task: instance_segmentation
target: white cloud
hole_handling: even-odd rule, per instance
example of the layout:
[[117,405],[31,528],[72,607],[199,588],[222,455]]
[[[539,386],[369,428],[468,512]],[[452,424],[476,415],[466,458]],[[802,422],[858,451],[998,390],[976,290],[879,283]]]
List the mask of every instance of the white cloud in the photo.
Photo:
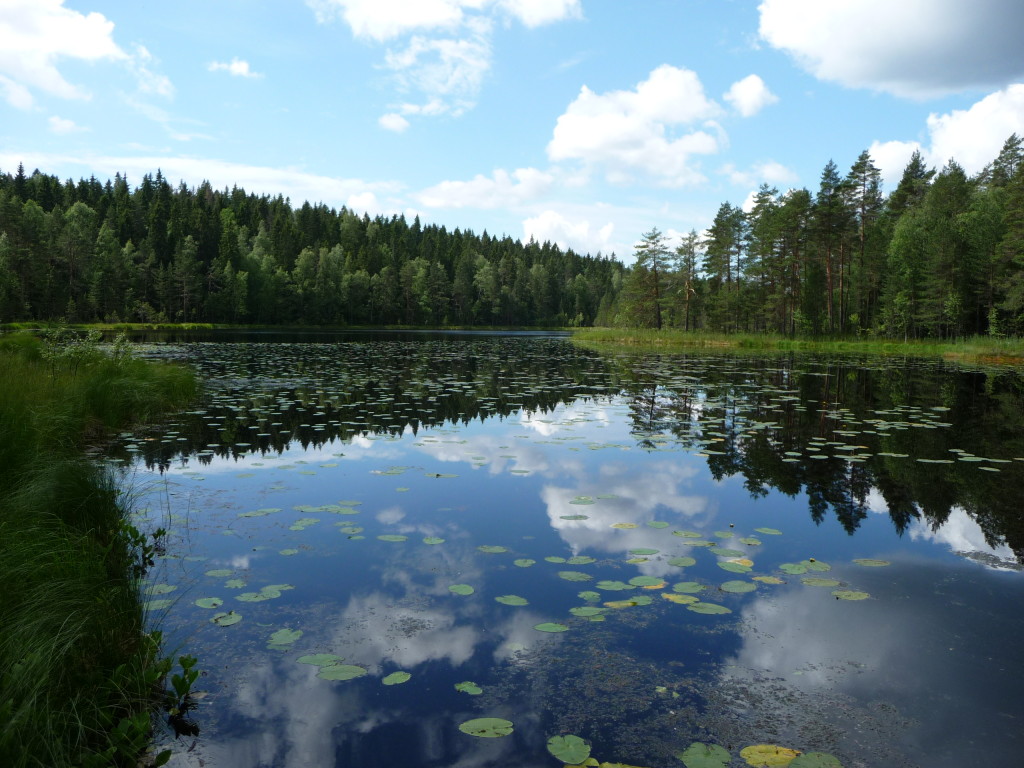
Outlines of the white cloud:
[[31,108],[33,102],[32,89],[65,99],[88,99],[89,92],[68,82],[57,69],[57,60],[63,58],[94,62],[100,60],[125,60],[130,57],[112,40],[114,24],[100,13],[83,14],[63,7],[63,0],[7,0],[0,5],[0,83],[9,105],[21,109]]
[[779,98],[770,91],[761,78],[754,73],[732,84],[732,85],[723,96],[724,100],[730,103],[742,117],[749,117],[754,115],[765,107],[777,102]]
[[595,254],[600,251],[606,254],[611,251],[612,237],[614,230],[614,224],[610,222],[598,226],[586,219],[570,220],[554,210],[545,210],[537,216],[523,220],[523,237],[525,242],[531,238],[540,243],[550,241],[557,244],[564,249],[571,248],[577,252]]
[[544,194],[551,186],[554,180],[552,175],[533,168],[522,168],[510,173],[502,169],[495,170],[490,178],[480,174],[468,181],[444,181],[419,193],[416,198],[424,206],[439,208],[451,208],[474,207],[487,209],[514,206],[533,200]]
[[817,78],[918,99],[972,88],[1002,86],[1024,74],[1024,47],[1020,43],[1020,32],[1024,27],[1024,5],[1018,0],[862,0],[823,2],[816,0],[763,0],[759,7],[761,37],[771,45],[792,55],[800,64]]
[[398,133],[404,132],[410,125],[408,121],[398,113],[387,113],[378,118],[378,124],[386,130]]
[[85,129],[77,125],[74,121],[56,116],[51,116],[48,120],[50,131],[59,135],[65,135],[85,130]]
[[1024,84],[1015,84],[988,95],[967,109],[955,110],[945,114],[931,113],[927,119],[928,142],[891,140],[873,142],[869,151],[881,171],[885,185],[891,189],[897,184],[913,151],[919,150],[929,166],[941,168],[951,159],[955,159],[969,175],[977,173],[996,157],[1006,139],[1013,133],[1024,136]]
[[[696,72],[662,64],[632,90],[597,94],[584,85],[579,95],[558,119],[547,152],[552,161],[577,160],[589,167],[602,167],[609,181],[621,183],[630,181],[636,173],[652,177],[668,187],[700,182],[704,178],[691,163],[693,155],[712,154],[718,151],[724,139],[721,129],[712,119],[721,113],[721,107],[706,96]],[[674,129],[691,126],[700,122],[703,128],[672,137]]]
[[496,18],[513,19],[530,28],[581,16],[580,0],[306,0],[319,23],[340,19],[349,27],[355,37],[382,43],[397,43],[385,53],[384,68],[391,70],[400,92],[420,92],[425,100],[421,103],[411,101],[400,106],[397,114],[433,116],[444,114],[459,115],[473,107],[484,78],[491,66],[493,28]]
[[245,60],[235,57],[229,62],[224,62],[216,61],[210,62],[207,68],[210,72],[225,71],[234,76],[248,78],[260,78],[264,76],[260,73],[255,72],[250,69],[250,64]]
[[174,88],[169,78],[153,70],[150,65],[155,60],[151,53],[142,45],[135,45],[134,53],[128,60],[129,67],[135,75],[139,92],[147,94],[154,94],[168,98],[174,95]]
[[360,211],[371,213],[379,211],[380,207],[377,197],[371,190],[350,195],[346,201],[345,206],[351,210]]
[[734,185],[747,187],[755,187],[763,183],[775,185],[783,185],[796,183],[798,177],[794,171],[775,161],[766,161],[753,165],[749,170],[743,171],[738,169],[731,163],[725,164],[719,172],[726,175]]

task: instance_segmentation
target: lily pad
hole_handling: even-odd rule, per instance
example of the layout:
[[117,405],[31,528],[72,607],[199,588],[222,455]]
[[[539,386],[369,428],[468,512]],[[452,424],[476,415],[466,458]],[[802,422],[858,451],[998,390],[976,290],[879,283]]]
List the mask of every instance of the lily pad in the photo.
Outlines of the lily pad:
[[884,567],[892,564],[888,561],[878,559],[864,558],[857,558],[852,561],[859,565],[867,567]]
[[590,564],[596,562],[595,558],[587,556],[574,556],[567,559],[567,564],[577,565],[581,565]]
[[629,553],[635,555],[654,555],[659,553],[659,550],[651,548],[636,548],[631,550],[630,548]]
[[746,593],[756,590],[756,585],[751,582],[738,580],[733,580],[725,582],[721,585],[720,589],[727,592],[734,593]]
[[223,604],[223,600],[218,597],[210,597],[206,598],[201,598],[196,600],[195,603],[198,607],[210,609],[219,607]]
[[700,539],[702,535],[701,533],[685,530],[673,530],[672,535],[681,537],[685,538]]
[[581,764],[590,757],[591,747],[583,739],[574,735],[560,735],[549,738],[547,742],[547,750],[557,759],[567,764]]
[[388,675],[381,680],[382,684],[388,686],[396,685],[404,683],[411,679],[411,673],[404,671],[397,671]]
[[831,593],[838,599],[854,601],[868,599],[871,595],[865,592],[852,590],[836,590]]
[[781,766],[789,765],[800,753],[800,751],[778,746],[762,744],[749,746],[741,750],[740,755],[749,765],[758,768]]
[[662,578],[651,576],[637,576],[629,579],[629,584],[639,587],[648,588],[658,588],[666,586],[666,582]]
[[563,624],[552,622],[543,622],[534,626],[534,629],[542,632],[557,633],[566,631],[570,628]]
[[458,595],[472,595],[475,591],[474,587],[466,584],[455,584],[448,587],[449,591]]
[[469,735],[484,738],[490,738],[503,737],[511,734],[514,729],[512,722],[501,718],[475,718],[458,725],[460,731]]
[[719,745],[695,742],[685,750],[674,755],[688,768],[725,768],[731,760],[731,755],[725,748]]
[[225,588],[234,589],[238,589],[242,588],[246,585],[243,579],[234,578],[226,581],[224,585]]
[[521,558],[513,561],[513,564],[518,567],[524,568],[529,567],[535,564],[536,562],[535,560],[527,558]]
[[720,556],[734,558],[742,558],[746,554],[742,551],[729,548],[717,547],[718,546],[709,548],[710,552]]
[[423,543],[430,545],[436,545],[444,543],[446,539],[442,538],[429,536],[423,538]]
[[301,656],[296,661],[299,663],[321,667],[338,664],[344,659],[334,654],[320,653]]
[[383,534],[376,536],[378,540],[389,542],[403,542],[408,540],[408,536],[397,534]]
[[820,587],[833,587],[841,585],[838,580],[825,578],[813,577],[806,577],[801,580],[804,585]]
[[739,562],[729,561],[718,561],[717,565],[724,570],[736,573],[746,573],[751,571],[751,566]]
[[299,550],[294,548],[287,548],[279,551],[279,554],[286,556],[290,556],[298,554]]
[[322,666],[317,674],[318,678],[329,680],[342,681],[354,679],[363,676],[367,674],[367,669],[356,665],[336,664],[332,665]]
[[764,583],[774,585],[778,585],[786,583],[785,581],[774,576],[755,576],[751,579]]
[[674,592],[686,594],[695,594],[705,589],[705,585],[694,581],[685,581],[674,584],[672,588]]
[[649,527],[657,529],[662,529],[668,527],[669,523],[662,521],[650,521],[645,524]]
[[617,580],[603,580],[596,583],[596,588],[605,591],[622,591],[636,589],[635,585],[630,584]]
[[588,602],[596,602],[600,600],[601,596],[598,592],[592,591],[582,591],[578,593],[578,597]]
[[494,554],[507,552],[508,550],[506,547],[497,545],[481,545],[476,548],[480,551],[486,553]]
[[483,691],[475,682],[469,681],[464,681],[454,685],[455,690],[466,693],[470,695],[480,695]]
[[711,615],[732,613],[732,611],[728,608],[719,604],[702,602],[698,602],[687,605],[687,609],[698,613]]
[[766,527],[761,527],[753,529],[757,532],[767,535],[782,535],[782,532],[778,529]]
[[602,614],[604,609],[594,606],[578,606],[570,609],[570,613],[578,617],[588,617]]
[[205,573],[206,576],[217,578],[224,578],[229,577],[233,574],[233,570],[229,569],[214,569],[206,572]]
[[276,631],[270,635],[269,642],[271,646],[286,646],[292,644],[302,636],[303,630],[294,630],[285,628]]
[[217,612],[209,621],[219,626],[230,626],[241,621],[242,615],[233,611],[227,612]]
[[588,581],[592,580],[593,577],[589,574],[577,571],[559,571],[558,576],[563,579],[576,582]]
[[546,562],[558,564],[562,564],[567,562],[566,558],[559,556],[548,556],[544,558]]
[[523,606],[528,605],[528,601],[524,598],[517,595],[513,595],[503,595],[495,598],[496,601],[503,604],[513,606]]
[[573,515],[564,515],[560,516],[560,519],[573,521],[578,520],[582,520],[589,519],[589,516],[580,514]]
[[680,556],[671,558],[667,561],[669,565],[679,567],[687,567],[696,564],[696,559],[689,556]]
[[699,602],[699,598],[693,595],[685,594],[662,592],[661,594],[663,598],[677,604],[685,605]]
[[789,765],[789,768],[844,768],[839,760],[833,756],[829,754],[817,752],[809,752],[798,755]]
[[779,570],[791,575],[800,575],[806,573],[807,569],[806,565],[799,563],[784,563],[779,566]]
[[634,529],[638,527],[638,524],[634,523],[621,522],[610,525],[610,527],[617,529]]
[[831,570],[831,566],[827,563],[811,558],[800,562],[806,567],[808,571],[826,572]]
[[144,594],[151,595],[164,595],[174,591],[178,588],[173,585],[159,583],[161,584],[155,584],[148,587],[143,590]]

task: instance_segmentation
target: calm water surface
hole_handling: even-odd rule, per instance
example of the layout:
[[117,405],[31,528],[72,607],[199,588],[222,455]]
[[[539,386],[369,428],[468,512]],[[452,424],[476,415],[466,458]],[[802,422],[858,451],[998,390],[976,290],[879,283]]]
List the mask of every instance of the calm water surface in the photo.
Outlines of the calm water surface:
[[[688,355],[614,356],[575,349],[562,337],[366,334],[358,336],[159,343],[149,351],[193,364],[209,386],[206,401],[159,429],[123,435],[115,450],[152,523],[171,528],[166,555],[150,575],[151,614],[176,648],[200,658],[199,738],[164,736],[180,766],[559,766],[544,746],[551,736],[574,733],[588,741],[597,760],[643,766],[681,766],[675,755],[696,741],[721,744],[741,766],[740,749],[760,743],[834,755],[844,766],[1017,766],[1024,751],[1024,612],[1024,496],[1024,381],[1018,371],[901,360]],[[458,725],[485,716],[512,722],[509,736],[478,739]],[[353,680],[330,680],[340,664],[352,666]]]

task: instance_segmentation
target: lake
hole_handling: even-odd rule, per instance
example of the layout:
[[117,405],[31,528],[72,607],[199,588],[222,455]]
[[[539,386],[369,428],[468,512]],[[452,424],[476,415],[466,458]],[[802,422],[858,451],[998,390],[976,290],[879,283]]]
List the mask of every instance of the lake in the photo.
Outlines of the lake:
[[170,650],[199,657],[198,737],[162,734],[157,742],[175,747],[172,765],[250,768],[257,766],[556,766],[588,756],[557,736],[578,736],[598,762],[659,766],[699,766],[748,765],[749,747],[764,745],[801,751],[793,766],[1015,766],[1024,754],[1024,611],[1024,378],[1019,370],[918,360],[800,355],[612,354],[579,349],[557,334],[366,333],[169,338],[145,344],[145,355],[187,361],[208,386],[204,401],[159,427],[121,434],[112,449],[148,525],[171,530],[145,586],[151,621],[163,630]]

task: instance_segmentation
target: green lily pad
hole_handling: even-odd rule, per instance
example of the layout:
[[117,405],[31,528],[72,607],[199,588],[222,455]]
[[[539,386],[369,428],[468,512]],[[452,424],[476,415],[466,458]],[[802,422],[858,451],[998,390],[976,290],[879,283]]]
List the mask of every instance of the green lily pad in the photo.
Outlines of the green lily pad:
[[725,539],[734,537],[734,532],[730,531],[715,531],[714,534],[717,538]]
[[668,527],[669,523],[662,521],[650,521],[645,524],[649,527],[656,529],[662,529]]
[[590,564],[596,562],[595,558],[587,556],[574,556],[567,559],[566,563],[574,565],[581,565]]
[[638,587],[654,587],[665,586],[665,581],[659,577],[642,575],[634,577],[629,580],[629,584]]
[[835,587],[840,585],[840,582],[834,579],[811,577],[806,577],[801,580],[804,585],[822,587]]
[[605,609],[594,606],[578,606],[570,609],[570,613],[578,617],[588,617],[602,614]]
[[460,731],[469,735],[485,738],[490,738],[503,737],[511,734],[514,730],[512,722],[501,718],[475,718],[458,725]]
[[536,562],[535,560],[527,558],[521,558],[513,561],[513,564],[518,567],[524,568],[529,567],[535,564]]
[[681,537],[686,538],[699,539],[703,536],[700,533],[686,530],[673,530],[672,535]]
[[784,563],[779,566],[779,570],[791,575],[800,575],[807,572],[807,566],[800,563]]
[[829,754],[817,752],[808,752],[799,755],[791,762],[788,764],[789,768],[844,768],[839,760],[833,756]]
[[388,686],[396,685],[404,683],[411,679],[411,674],[405,671],[397,671],[388,675],[381,680],[382,684]]
[[659,553],[659,550],[650,548],[637,548],[633,549],[629,549],[629,553],[635,555],[654,555]]
[[507,552],[508,550],[505,546],[491,545],[481,545],[476,548],[482,552],[494,554]]
[[672,557],[667,561],[669,565],[679,567],[687,567],[696,564],[695,558],[688,556]]
[[637,523],[620,522],[611,525],[610,527],[617,529],[634,529],[638,527]]
[[423,538],[423,543],[430,545],[436,545],[444,543],[446,539],[442,538],[429,536]]
[[705,585],[694,581],[685,581],[674,584],[672,588],[674,592],[686,594],[695,594],[706,589]]
[[367,674],[367,669],[356,665],[336,664],[332,665],[322,666],[317,674],[318,678],[329,680],[341,681],[354,679],[363,676]]
[[545,623],[540,623],[534,626],[534,629],[542,632],[557,633],[566,631],[570,628],[563,624],[551,622],[543,622]]
[[269,642],[271,646],[286,646],[292,644],[303,635],[303,630],[294,630],[285,628],[276,631],[270,635]]
[[730,609],[722,605],[713,603],[697,602],[686,606],[687,609],[702,614],[724,614],[731,613]]
[[469,681],[464,681],[454,685],[454,687],[457,691],[466,693],[470,695],[480,695],[483,691],[475,682]]
[[674,755],[688,768],[725,768],[731,760],[731,755],[725,748],[719,745],[695,742],[685,750]]
[[474,587],[464,584],[455,584],[448,587],[449,591],[455,594],[462,595],[472,595],[475,591]]
[[320,653],[301,656],[296,661],[299,663],[321,667],[338,664],[344,659],[334,654]]
[[233,574],[233,570],[229,569],[214,569],[206,572],[205,573],[206,576],[217,578],[224,578],[229,577]]
[[195,603],[198,607],[210,609],[219,607],[223,604],[223,600],[218,597],[210,597],[206,598],[201,598],[196,600]]
[[524,598],[519,596],[509,594],[511,595],[503,595],[495,598],[496,601],[503,604],[513,606],[523,606],[528,605],[528,601]]
[[782,535],[782,533],[779,529],[764,527],[754,528],[755,532],[761,533],[767,535]]
[[799,751],[779,746],[762,744],[749,746],[741,750],[740,755],[749,765],[761,768],[788,765],[799,755]]
[[241,621],[242,615],[233,611],[227,612],[217,612],[209,621],[219,626],[230,626]]
[[756,584],[751,582],[736,580],[732,580],[726,582],[721,585],[720,589],[727,592],[734,593],[746,593],[756,590]]
[[154,611],[166,609],[173,605],[174,601],[170,599],[158,599],[147,601],[143,606],[146,611]]
[[290,556],[298,554],[299,550],[294,548],[287,548],[279,551],[279,554],[286,556]]
[[566,558],[559,556],[548,556],[544,558],[546,562],[554,563],[558,564],[562,564],[567,562]]
[[389,542],[403,542],[408,540],[408,536],[396,534],[383,534],[376,537],[379,540]]
[[578,593],[578,597],[588,602],[596,602],[600,600],[601,596],[598,592],[592,591],[582,591]]
[[808,571],[826,572],[831,570],[831,566],[827,563],[811,558],[800,562],[806,567]]
[[593,577],[589,574],[577,571],[559,571],[558,576],[563,579],[576,582],[588,581],[592,580]]
[[729,548],[717,547],[718,546],[709,548],[709,551],[717,555],[725,557],[738,558],[742,557],[746,554],[742,551]]
[[549,738],[547,742],[547,750],[557,759],[567,764],[577,765],[587,760],[590,756],[591,748],[583,739],[574,735],[560,735]]
[[149,595],[164,595],[174,591],[178,588],[173,585],[160,583],[158,584],[154,584],[144,589],[142,593]]
[[884,567],[892,564],[888,561],[878,559],[864,558],[857,558],[852,561],[859,565],[867,567]]
[[852,590],[836,590],[831,593],[838,599],[854,601],[868,599],[871,595],[865,592]]
[[573,515],[566,515],[560,516],[560,519],[572,521],[589,519],[589,515],[578,514]]
[[739,542],[749,546],[757,546],[763,544],[759,539],[752,537],[744,537],[739,539]]
[[729,561],[718,561],[717,565],[724,570],[736,573],[746,573],[752,570],[750,566],[735,562]]
[[238,589],[243,588],[245,584],[244,580],[236,578],[227,580],[224,584],[224,588],[234,589]]

